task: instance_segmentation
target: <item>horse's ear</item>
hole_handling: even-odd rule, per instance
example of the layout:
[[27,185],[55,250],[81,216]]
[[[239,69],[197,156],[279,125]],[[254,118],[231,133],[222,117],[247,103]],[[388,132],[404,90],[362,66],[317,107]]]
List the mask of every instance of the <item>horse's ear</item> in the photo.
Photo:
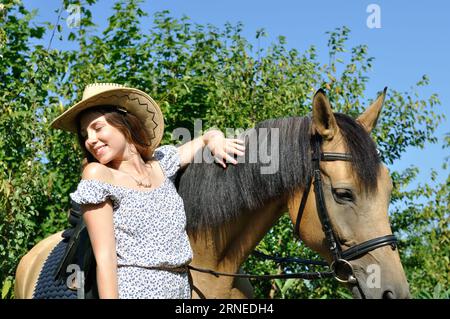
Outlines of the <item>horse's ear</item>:
[[336,135],[338,131],[338,127],[332,110],[331,105],[325,93],[321,88],[315,94],[313,98],[312,118],[313,122],[313,130],[321,135],[324,140],[330,140]]
[[382,107],[384,102],[387,89],[387,87],[385,87],[382,94],[355,120],[360,123],[366,130],[369,133],[375,128],[378,118],[381,112]]

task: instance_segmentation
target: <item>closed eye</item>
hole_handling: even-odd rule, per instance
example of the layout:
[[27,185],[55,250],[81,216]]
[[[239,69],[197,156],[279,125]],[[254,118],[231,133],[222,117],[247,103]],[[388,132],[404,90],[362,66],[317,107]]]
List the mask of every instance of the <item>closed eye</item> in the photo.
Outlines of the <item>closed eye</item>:
[[344,204],[345,203],[354,202],[355,198],[352,191],[350,189],[338,188],[333,188],[332,191],[334,197],[337,202],[340,203]]

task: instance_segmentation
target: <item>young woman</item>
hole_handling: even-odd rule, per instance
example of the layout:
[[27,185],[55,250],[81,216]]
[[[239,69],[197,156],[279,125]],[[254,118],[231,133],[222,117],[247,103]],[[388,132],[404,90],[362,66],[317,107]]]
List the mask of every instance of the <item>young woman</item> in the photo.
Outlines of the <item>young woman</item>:
[[192,161],[195,153],[205,147],[209,148],[219,164],[226,168],[226,162],[237,164],[234,155],[243,155],[243,141],[236,139],[227,139],[220,131],[212,130],[180,147],[170,146],[157,147],[162,137],[164,124],[162,114],[157,104],[143,91],[114,84],[93,84],[85,88],[82,101],[71,107],[52,123],[53,127],[77,133],[88,163],[83,167],[82,178],[75,192],[71,194],[71,199],[82,205],[83,217],[87,227],[97,265],[97,284],[100,298],[190,298],[191,293],[186,266],[192,259],[192,252],[185,228],[186,220],[182,198],[177,194],[174,182],[177,171]]

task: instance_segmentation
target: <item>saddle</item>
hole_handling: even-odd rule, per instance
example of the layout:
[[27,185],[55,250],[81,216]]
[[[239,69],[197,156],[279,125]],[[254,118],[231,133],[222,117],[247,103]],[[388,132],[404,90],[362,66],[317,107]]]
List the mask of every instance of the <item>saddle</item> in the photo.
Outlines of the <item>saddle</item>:
[[62,235],[63,241],[67,243],[64,253],[56,269],[54,276],[55,281],[62,281],[67,282],[68,278],[81,278],[74,276],[73,269],[81,270],[84,280],[81,281],[82,287],[77,287],[77,285],[69,285],[68,289],[80,291],[77,298],[86,299],[98,299],[98,292],[96,282],[96,263],[86,226],[81,215],[81,209],[80,205],[71,200],[71,207],[69,215],[69,222],[72,227],[64,231]]

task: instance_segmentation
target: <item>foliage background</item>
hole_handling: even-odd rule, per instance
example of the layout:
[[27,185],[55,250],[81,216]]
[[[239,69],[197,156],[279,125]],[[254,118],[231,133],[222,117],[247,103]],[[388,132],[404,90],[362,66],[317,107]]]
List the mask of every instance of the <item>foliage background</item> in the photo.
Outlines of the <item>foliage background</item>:
[[[65,40],[73,42],[77,49],[60,51],[42,40],[46,32],[62,39],[63,18],[54,23],[36,24],[34,20],[36,12],[29,12],[19,0],[7,0],[0,7],[0,284],[2,298],[13,298],[14,273],[20,258],[39,241],[49,235],[67,227],[68,195],[78,184],[81,157],[74,136],[64,132],[49,129],[49,123],[66,108],[81,98],[82,90],[86,84],[94,82],[118,82],[144,90],[158,101],[165,116],[166,130],[163,143],[172,143],[170,133],[177,127],[193,128],[194,119],[202,118],[204,127],[215,126],[222,128],[248,128],[267,118],[309,114],[312,95],[319,86],[325,88],[336,111],[358,115],[370,101],[364,95],[373,61],[365,44],[348,47],[350,31],[345,25],[327,33],[329,62],[325,64],[318,62],[316,47],[312,46],[303,52],[287,48],[285,39],[281,37],[267,49],[254,48],[242,34],[243,24],[216,26],[198,24],[185,17],[176,20],[168,11],[154,14],[152,28],[144,30],[138,20],[147,14],[140,8],[140,1],[115,1],[113,13],[105,30],[95,31],[90,7],[96,0],[86,0],[82,6],[80,26],[71,30]],[[431,173],[430,182],[411,189],[410,185],[416,178],[420,168],[412,167],[402,171],[392,171],[395,188],[392,195],[391,220],[394,231],[400,238],[400,251],[413,296],[419,298],[448,298],[450,294],[449,284],[449,177],[443,182],[437,182],[435,171]],[[389,87],[383,114],[373,135],[387,164],[400,160],[408,147],[422,148],[425,142],[437,142],[435,132],[443,117],[437,93],[422,98],[421,89],[430,85],[425,74],[409,91],[401,92]],[[332,280],[316,282],[289,280],[254,281],[256,296],[262,298],[349,298],[349,293]],[[292,255],[316,257],[312,251],[292,241],[291,225],[287,218],[282,218],[258,246],[265,253],[280,252],[285,256]],[[243,268],[253,273],[275,273],[283,270],[280,266],[250,257]],[[70,4],[80,4],[76,1],[63,0],[59,12]],[[265,37],[263,29],[257,31],[255,38]],[[450,137],[447,133],[444,148],[448,150]],[[299,266],[289,265],[289,270],[297,271]],[[448,158],[443,165],[447,170]]]

